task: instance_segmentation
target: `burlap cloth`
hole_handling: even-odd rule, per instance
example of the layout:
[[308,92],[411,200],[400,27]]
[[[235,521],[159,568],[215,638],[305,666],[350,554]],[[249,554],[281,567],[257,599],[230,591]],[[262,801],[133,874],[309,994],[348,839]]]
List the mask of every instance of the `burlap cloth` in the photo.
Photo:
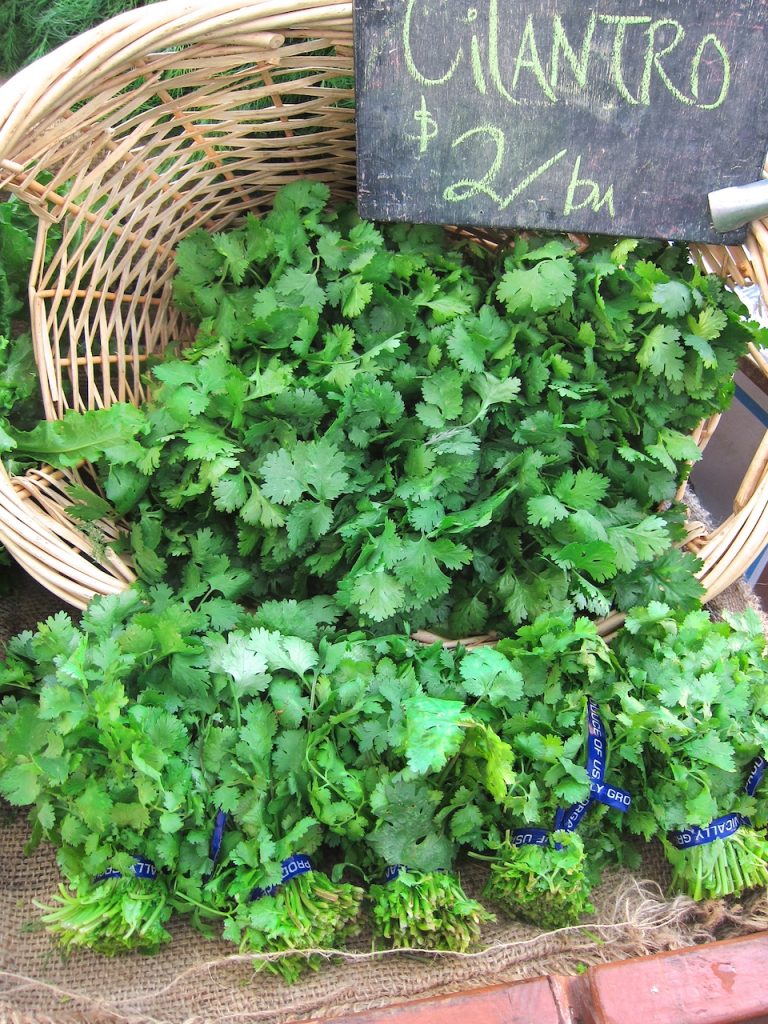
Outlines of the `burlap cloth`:
[[[471,955],[373,952],[370,931],[364,931],[347,949],[292,986],[264,972],[254,972],[251,957],[234,956],[232,944],[205,940],[182,919],[171,923],[173,941],[157,957],[145,958],[135,954],[113,960],[82,951],[65,961],[52,941],[35,926],[35,899],[46,901],[60,880],[51,849],[43,847],[27,858],[22,851],[29,833],[25,819],[5,807],[0,815],[0,1022],[19,1024],[131,1022],[137,1024],[224,1024],[230,1022],[285,1022],[332,1016],[406,1000],[551,973],[574,973],[596,962],[623,959],[768,928],[768,899],[762,893],[740,903],[697,904],[685,897],[665,899],[666,865],[657,847],[644,849],[642,870],[635,876],[624,870],[607,876],[595,894],[596,913],[582,925],[546,933],[498,915],[498,921],[483,928],[484,949]],[[20,575],[11,597],[0,599],[0,647],[20,629],[29,628],[61,607],[52,596]],[[740,582],[718,600],[716,609],[756,607],[752,591]],[[470,894],[480,895],[485,869],[472,863],[462,870],[462,879]]]

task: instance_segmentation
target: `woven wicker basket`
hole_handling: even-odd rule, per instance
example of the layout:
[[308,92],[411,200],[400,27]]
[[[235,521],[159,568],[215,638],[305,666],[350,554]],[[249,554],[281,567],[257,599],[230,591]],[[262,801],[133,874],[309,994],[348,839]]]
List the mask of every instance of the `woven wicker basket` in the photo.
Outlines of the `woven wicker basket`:
[[[324,180],[338,198],[355,195],[355,126],[352,82],[352,4],[301,0],[169,0],[120,16],[68,43],[15,76],[0,91],[0,186],[23,198],[38,216],[37,247],[29,286],[33,339],[46,417],[55,419],[69,408],[83,410],[143,399],[142,369],[147,357],[191,336],[191,329],[169,301],[174,247],[194,227],[220,230],[245,213],[267,208],[276,189],[299,176]],[[70,604],[83,608],[94,594],[119,592],[135,579],[131,567],[68,520],[66,487],[81,476],[44,467],[14,479],[0,466],[0,540],[33,577]],[[701,574],[709,599],[741,576],[765,544],[768,533],[768,432],[743,483],[732,516],[709,536],[699,524],[691,523],[689,543],[705,563]],[[756,223],[743,250],[696,247],[695,257],[733,283],[758,282],[768,299],[768,226]],[[47,238],[52,224],[59,224],[62,237],[51,256]],[[748,358],[768,378],[768,360],[755,349]],[[716,424],[703,423],[696,436],[703,448]],[[115,524],[101,523],[107,539],[115,535]]]

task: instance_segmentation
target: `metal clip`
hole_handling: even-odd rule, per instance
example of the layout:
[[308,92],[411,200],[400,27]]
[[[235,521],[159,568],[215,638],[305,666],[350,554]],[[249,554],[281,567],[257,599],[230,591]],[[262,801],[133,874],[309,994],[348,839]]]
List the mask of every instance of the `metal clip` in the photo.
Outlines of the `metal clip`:
[[760,219],[768,215],[768,180],[762,180],[743,185],[729,187],[709,193],[708,197],[713,226],[717,231],[724,232],[732,231],[754,220]]

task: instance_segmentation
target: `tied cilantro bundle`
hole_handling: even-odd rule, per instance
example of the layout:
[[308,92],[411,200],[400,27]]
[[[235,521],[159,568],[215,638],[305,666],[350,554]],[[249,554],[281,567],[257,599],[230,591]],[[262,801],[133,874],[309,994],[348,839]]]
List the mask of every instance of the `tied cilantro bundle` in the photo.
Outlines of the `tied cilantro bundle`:
[[[207,635],[205,667],[215,691],[226,697],[213,703],[205,696],[198,706],[197,743],[190,755],[202,772],[201,787],[205,794],[209,832],[190,836],[181,857],[175,892],[176,907],[192,912],[198,924],[214,918],[223,925],[223,937],[236,943],[241,951],[268,955],[254,963],[293,982],[306,967],[317,967],[321,961],[317,955],[289,956],[290,951],[339,949],[358,928],[363,889],[350,883],[334,881],[312,865],[307,854],[315,855],[324,837],[326,823],[309,798],[312,778],[308,756],[314,725],[313,694],[322,693],[323,642],[317,643],[319,627],[329,613],[323,602],[262,607],[250,630],[236,629],[223,636]],[[214,825],[225,814],[227,823],[214,850],[208,846]],[[266,625],[294,631],[286,635]],[[329,798],[337,797],[330,782]]]
[[136,950],[144,954],[154,954],[172,938],[164,926],[173,914],[166,880],[155,877],[139,877],[132,869],[125,876],[114,870],[108,878],[90,883],[82,880],[73,891],[61,884],[51,907],[36,903],[43,912],[41,920],[50,934],[56,937],[66,952],[83,946],[109,956]]
[[[692,608],[701,592],[692,575],[695,562],[672,545],[682,535],[679,511],[655,512],[658,503],[671,498],[697,451],[688,434],[701,418],[723,408],[732,392],[732,373],[756,327],[742,320],[740,303],[675,247],[630,241],[578,250],[570,240],[519,239],[497,255],[471,242],[450,240],[439,228],[366,224],[347,207],[327,208],[328,191],[319,183],[297,182],[281,189],[268,216],[214,237],[198,230],[179,245],[174,293],[176,304],[200,324],[196,341],[184,354],[154,367],[153,400],[141,416],[117,406],[10,436],[15,458],[99,459],[107,496],[117,511],[132,516],[132,554],[143,578],[179,586],[192,599],[212,589],[229,598],[334,596],[354,624],[384,632],[425,625],[457,637],[520,623],[542,612],[583,610],[598,615],[661,596]],[[80,516],[90,520],[105,512],[103,501],[80,497]]]
[[458,879],[449,873],[424,873],[394,866],[388,870],[389,877],[384,882],[372,885],[369,889],[375,932],[389,942],[393,948],[443,950],[466,952],[475,946],[479,940],[481,923],[494,919],[480,904],[466,895]]
[[307,760],[312,780],[309,795],[316,813],[328,828],[326,843],[342,847],[344,862],[357,864],[367,878],[379,879],[368,890],[376,934],[400,948],[452,949],[465,952],[478,943],[482,923],[493,918],[474,900],[467,896],[452,869],[460,846],[481,841],[479,806],[502,799],[513,780],[509,750],[462,701],[456,675],[457,655],[437,645],[426,648],[407,639],[393,636],[372,641],[354,637],[328,648],[323,668],[322,687],[315,690],[317,696]]
[[[359,919],[363,889],[348,883],[332,883],[326,874],[314,872],[289,881],[274,893],[238,906],[234,915],[229,918],[224,930],[224,937],[238,943],[241,952],[274,953],[281,954],[304,950],[337,950],[361,928]],[[323,961],[318,953],[303,955],[285,955],[264,961],[264,965],[289,981],[296,981],[305,966],[317,969]]]
[[[576,922],[583,913],[593,910],[589,897],[605,859],[596,837],[602,817],[616,813],[617,802],[605,795],[617,791],[609,785],[616,773],[618,758],[609,754],[605,736],[594,751],[593,720],[598,717],[602,732],[613,717],[610,704],[616,672],[611,652],[591,621],[567,616],[542,616],[529,626],[521,627],[514,637],[500,641],[495,647],[470,652],[459,667],[463,683],[513,754],[517,780],[504,801],[504,815],[489,832],[487,845],[495,850],[486,894],[516,917],[558,928]],[[586,846],[576,831],[583,823],[587,831]]]
[[57,844],[59,865],[69,879],[88,881],[114,869],[128,875],[136,856],[150,860],[158,870],[175,868],[178,833],[188,816],[193,820],[199,809],[191,798],[195,791],[192,768],[186,756],[192,734],[183,712],[161,693],[175,659],[199,655],[203,649],[199,636],[210,622],[206,614],[193,611],[160,586],[147,597],[135,590],[92,603],[78,625],[63,611],[9,642],[5,664],[0,665],[0,687],[9,692],[0,706],[0,793],[14,806],[29,806],[35,844],[44,836]]
[[633,612],[614,646],[626,680],[616,686],[621,709],[616,712],[623,731],[621,750],[626,767],[638,780],[632,791],[638,795],[625,819],[630,830],[647,838],[658,834],[674,871],[673,887],[698,899],[723,897],[768,884],[768,844],[763,833],[768,816],[765,799],[758,791],[748,792],[747,782],[754,763],[768,748],[768,692],[765,638],[760,618],[752,611],[714,623],[704,610],[683,615],[658,602]]
[[[79,628],[62,612],[42,623],[34,634],[24,633],[10,641],[6,663],[0,667],[0,687],[10,692],[0,706],[0,793],[14,806],[31,806],[32,848],[45,838],[56,846],[58,863],[66,882],[42,919],[66,948],[85,945],[108,954],[134,949],[150,953],[169,938],[163,927],[171,914],[167,879],[176,869],[179,832],[201,811],[195,791],[194,770],[186,756],[191,733],[177,710],[138,700],[144,685],[161,680],[175,654],[195,649],[192,633],[205,619],[169,602],[168,593],[155,592],[153,609],[133,591],[90,607]],[[137,872],[137,860],[150,869]]]
[[505,907],[513,916],[539,926],[554,930],[577,923],[583,913],[593,913],[594,908],[589,898],[592,886],[587,876],[586,864],[587,852],[580,836],[574,832],[556,831],[540,845],[533,842],[518,844],[508,842],[502,849],[503,856],[490,864],[490,875],[486,892],[489,898]]

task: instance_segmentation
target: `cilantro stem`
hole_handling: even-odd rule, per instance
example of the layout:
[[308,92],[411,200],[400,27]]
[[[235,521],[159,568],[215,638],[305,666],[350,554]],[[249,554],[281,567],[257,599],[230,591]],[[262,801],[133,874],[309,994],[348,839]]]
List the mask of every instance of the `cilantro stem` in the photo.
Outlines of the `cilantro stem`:
[[174,894],[175,898],[196,907],[208,916],[214,916],[226,918],[230,916],[229,912],[218,910],[211,906],[198,901],[186,893],[177,890]]
[[235,686],[235,681],[231,676],[228,680],[228,688],[231,694],[232,700],[232,706],[234,711],[236,727],[238,731],[242,728],[242,722],[239,698]]

